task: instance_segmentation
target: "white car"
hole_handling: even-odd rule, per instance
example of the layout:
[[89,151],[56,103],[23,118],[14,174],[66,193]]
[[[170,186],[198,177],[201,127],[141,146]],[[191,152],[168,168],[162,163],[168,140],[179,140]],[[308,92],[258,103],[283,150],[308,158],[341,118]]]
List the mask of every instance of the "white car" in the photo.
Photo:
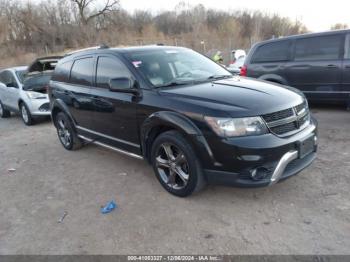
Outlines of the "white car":
[[227,70],[231,72],[231,73],[235,75],[239,75],[242,67],[244,65],[245,57],[246,56],[242,57],[241,57],[235,60],[235,62],[231,63],[227,68]]
[[14,67],[12,68],[5,69],[0,72],[0,117],[5,118],[10,116],[10,112],[19,112],[22,117],[23,121],[26,125],[32,125],[34,122],[34,118],[42,116],[50,116],[50,108],[48,96],[46,91],[40,90],[24,90],[23,85],[24,76],[27,71],[27,67]]

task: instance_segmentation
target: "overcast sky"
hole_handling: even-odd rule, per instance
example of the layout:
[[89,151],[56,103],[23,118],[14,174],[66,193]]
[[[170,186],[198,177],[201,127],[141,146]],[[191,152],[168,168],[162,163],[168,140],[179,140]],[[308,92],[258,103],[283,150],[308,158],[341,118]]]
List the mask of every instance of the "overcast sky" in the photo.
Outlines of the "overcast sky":
[[[287,16],[294,20],[297,19],[301,21],[312,31],[320,31],[329,30],[331,25],[338,23],[345,23],[350,25],[350,1],[342,0],[334,0],[330,1],[318,0],[193,0],[189,1],[184,1],[192,5],[201,4],[208,8],[210,7],[224,10],[235,9],[244,9],[265,11],[272,14],[277,13],[284,16]],[[121,6],[127,10],[132,11],[139,9],[145,9],[155,12],[161,10],[172,10],[181,0],[120,0]]]

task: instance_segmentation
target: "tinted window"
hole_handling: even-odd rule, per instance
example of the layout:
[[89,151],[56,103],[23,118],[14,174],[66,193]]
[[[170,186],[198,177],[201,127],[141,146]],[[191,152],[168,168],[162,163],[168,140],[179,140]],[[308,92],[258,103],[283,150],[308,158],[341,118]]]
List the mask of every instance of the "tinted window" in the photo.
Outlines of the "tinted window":
[[346,36],[345,51],[345,57],[346,59],[350,59],[350,34]]
[[96,77],[96,84],[98,87],[107,88],[109,87],[109,83],[110,79],[118,78],[123,77],[130,77],[131,75],[129,71],[126,67],[120,60],[116,58],[106,57],[99,57],[98,59]]
[[16,81],[13,75],[10,71],[3,71],[0,75],[0,82],[1,82],[6,85],[9,86],[13,87],[18,88],[17,82]]
[[54,72],[54,74],[52,78],[52,80],[62,82],[68,82],[69,80],[70,72],[72,65],[73,61],[69,61],[67,62],[66,62],[57,66]]
[[176,83],[186,84],[190,84],[194,82],[202,82],[211,81],[216,77],[233,77],[230,73],[212,60],[198,53],[191,50],[179,48],[162,49],[133,52],[129,57],[134,67],[155,87],[168,86],[176,86]]
[[258,47],[258,48],[254,55],[252,59],[252,62],[268,62],[285,61],[289,59],[289,53],[290,41],[280,41],[271,43]]
[[295,61],[314,60],[321,60],[338,59],[340,51],[342,39],[340,35],[333,35],[329,36],[314,37],[301,39],[296,40],[295,55]]
[[88,57],[90,58],[86,58],[75,60],[71,72],[70,83],[72,83],[82,85],[90,86],[92,85],[93,65],[93,57]]

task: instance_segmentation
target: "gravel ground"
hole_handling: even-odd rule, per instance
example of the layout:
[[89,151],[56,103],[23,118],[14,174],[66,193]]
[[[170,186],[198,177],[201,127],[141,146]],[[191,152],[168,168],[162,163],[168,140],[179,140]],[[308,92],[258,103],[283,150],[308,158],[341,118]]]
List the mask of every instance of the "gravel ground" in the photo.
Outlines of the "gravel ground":
[[[313,165],[295,177],[269,188],[255,189],[244,189],[216,186],[210,186],[198,194],[186,199],[176,198],[163,190],[147,163],[124,156],[93,145],[86,146],[80,151],[68,152],[60,145],[54,128],[50,122],[46,121],[32,127],[25,127],[18,116],[0,120],[0,254],[188,254],[350,254],[350,113],[341,108],[318,106],[312,110],[319,123],[319,155]],[[119,208],[107,215],[99,214],[100,206],[113,199],[117,202]],[[64,212],[68,213],[62,223],[57,222]],[[11,168],[17,169],[10,173]]]

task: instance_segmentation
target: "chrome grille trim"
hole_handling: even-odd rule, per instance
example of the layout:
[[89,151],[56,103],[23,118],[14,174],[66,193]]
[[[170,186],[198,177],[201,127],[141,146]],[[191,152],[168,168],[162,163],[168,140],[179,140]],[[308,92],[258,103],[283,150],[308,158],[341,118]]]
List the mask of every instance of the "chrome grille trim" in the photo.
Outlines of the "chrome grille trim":
[[[306,118],[309,114],[308,106],[305,101],[297,106],[283,110],[273,113],[262,115],[262,117],[264,120],[271,133],[273,133],[278,136],[282,137],[291,135],[297,133],[307,127],[310,123],[310,117]],[[288,115],[288,117],[281,118],[283,117]],[[275,119],[272,122],[271,119]]]

